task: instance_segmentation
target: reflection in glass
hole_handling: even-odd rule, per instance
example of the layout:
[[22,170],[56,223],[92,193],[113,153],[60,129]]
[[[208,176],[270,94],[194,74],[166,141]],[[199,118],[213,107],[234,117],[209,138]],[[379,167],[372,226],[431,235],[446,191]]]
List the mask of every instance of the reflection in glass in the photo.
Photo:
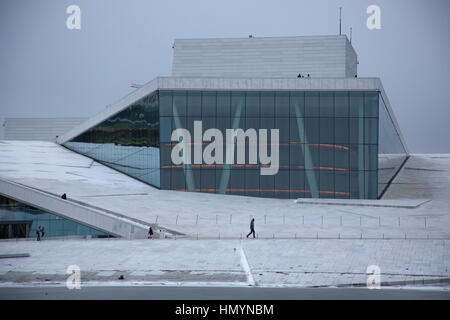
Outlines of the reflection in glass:
[[[68,142],[63,145],[68,148],[94,159],[101,163],[156,187],[160,187],[160,121],[158,109],[158,94],[154,93],[140,100],[113,116]],[[172,117],[162,117],[163,121],[162,127],[164,130],[161,136],[163,142],[170,142],[171,124]],[[163,93],[164,112],[167,116],[172,114],[169,104],[180,97],[169,93]]]
[[36,230],[39,226],[45,229],[44,239],[48,237],[88,236],[96,238],[112,237],[103,232],[81,224],[24,204],[0,195],[0,239],[11,238],[37,238]]
[[[187,97],[184,101],[185,114],[172,117],[178,119],[170,121],[166,114],[161,115],[161,159],[162,163],[161,186],[165,189],[188,191],[190,184],[192,190],[203,192],[224,193],[251,196],[286,198],[313,197],[328,198],[377,198],[378,98],[378,92],[319,92],[198,91],[192,92],[160,91],[160,95],[166,101],[173,101],[181,96]],[[260,176],[260,164],[200,164],[174,166],[170,162],[170,154],[172,145],[169,140],[171,132],[163,132],[175,129],[174,123],[179,122],[180,126],[192,131],[194,120],[202,120],[204,129],[216,127],[225,135],[226,129],[280,129],[279,157],[279,172],[274,176]],[[224,140],[222,152],[226,154],[226,144]],[[250,156],[246,147],[246,160]],[[203,141],[203,151],[207,143]],[[161,108],[164,103],[161,97]]]

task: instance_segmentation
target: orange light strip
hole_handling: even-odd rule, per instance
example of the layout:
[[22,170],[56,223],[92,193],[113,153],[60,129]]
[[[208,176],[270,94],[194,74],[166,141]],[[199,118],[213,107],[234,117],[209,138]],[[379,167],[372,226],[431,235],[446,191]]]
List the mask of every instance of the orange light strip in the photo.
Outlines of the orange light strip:
[[331,148],[342,149],[347,151],[348,149],[349,151],[349,147],[339,145],[327,144],[309,144],[309,146],[315,146]]
[[[231,189],[227,188],[225,192],[263,192],[270,193],[268,192],[281,193],[311,193],[311,191],[309,190],[295,190],[273,189],[239,189],[233,188],[235,189]],[[323,194],[327,194],[340,195],[348,196],[351,194],[347,192],[329,191],[327,191],[319,190],[319,193]],[[199,188],[196,188],[196,192],[212,192],[216,193],[220,189],[211,188],[207,188],[203,189]],[[188,190],[186,189],[175,189],[174,191],[188,192]]]
[[314,166],[314,169],[324,170],[333,171],[338,171],[347,172],[350,170],[343,168],[326,167],[318,166]]
[[[248,165],[240,164],[234,164],[230,166],[233,168],[267,168],[271,166],[269,165],[247,164]],[[343,168],[326,167],[318,166],[314,166],[313,168],[318,170],[335,171],[347,172],[350,170]],[[216,164],[218,165],[210,164],[194,164],[190,166],[193,168],[211,168],[220,167],[218,168],[225,166],[222,164]],[[179,168],[183,168],[183,165],[166,165],[161,167],[164,169]],[[282,165],[278,168],[285,169],[289,169],[289,166],[285,165]],[[299,169],[304,169],[305,167],[301,165],[297,166],[293,167]]]
[[[320,147],[332,148],[344,150],[348,151],[350,148],[346,146],[329,144],[308,144],[309,146]],[[279,144],[273,143],[259,143],[262,145],[272,145],[277,146],[275,145],[284,146],[295,145],[299,145],[303,144],[299,141],[292,141],[294,142],[284,143],[277,143]],[[187,143],[187,145],[196,145],[200,144],[205,145],[212,143],[210,142],[201,142],[203,143],[189,142],[191,143]],[[166,143],[163,145],[168,147],[172,146],[172,143]],[[219,145],[226,145],[226,143],[213,142],[213,143],[217,143]],[[173,142],[173,144],[177,144],[180,142]],[[252,145],[252,143],[248,143],[250,145]],[[238,144],[243,144],[241,143],[235,143]],[[245,141],[244,144],[247,144]]]
[[[254,143],[250,142],[245,141],[247,142],[235,142],[236,145],[247,145],[245,144],[252,145],[268,145],[273,146],[271,145],[277,146],[275,145],[283,146],[287,146],[290,144],[288,143],[270,143],[259,142]],[[226,142],[219,142],[214,141],[210,142],[190,142],[185,144],[189,146],[194,145],[207,145],[213,143],[215,143],[219,145],[225,145],[228,143]],[[171,144],[172,143],[165,143],[164,146],[171,146],[172,144],[176,144],[181,143],[176,141]]]
[[[235,164],[231,165],[231,167],[236,168],[261,168],[259,167],[267,168],[271,166],[269,165],[247,164],[246,164]],[[222,167],[225,165],[221,164],[193,164],[190,166],[193,168],[207,168]],[[166,165],[161,167],[164,169],[179,168],[183,168],[183,165]],[[286,165],[282,165],[278,167],[284,169],[286,169],[290,167]]]

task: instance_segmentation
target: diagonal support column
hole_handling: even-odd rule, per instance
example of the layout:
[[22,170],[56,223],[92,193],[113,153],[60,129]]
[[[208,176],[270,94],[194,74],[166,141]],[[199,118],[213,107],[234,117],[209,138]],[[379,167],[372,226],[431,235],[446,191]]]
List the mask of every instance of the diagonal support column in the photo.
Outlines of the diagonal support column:
[[[186,164],[184,161],[183,166],[184,172],[186,180],[187,187],[189,192],[194,192],[196,191],[195,182],[191,168],[191,164]],[[178,109],[175,102],[173,104],[173,112],[176,129],[181,129],[182,127],[181,121],[180,121]],[[186,146],[190,148],[192,146]]]
[[309,147],[308,140],[304,128],[304,124],[300,108],[297,102],[295,105],[295,109],[297,120],[297,124],[299,132],[299,137],[300,137],[303,154],[305,155],[305,165],[306,177],[309,184],[312,198],[319,198],[319,194],[318,189],[316,178],[314,172],[314,165],[312,159],[311,153]]
[[[231,163],[232,163],[234,159],[228,159],[229,155],[226,155],[227,159],[232,161],[226,161],[223,166],[221,178],[219,188],[219,193],[221,194],[225,194],[229,182],[231,171]],[[242,112],[243,102],[244,101],[240,101],[237,106],[237,108],[234,117],[232,128],[234,130],[238,129],[239,124]],[[226,143],[232,143],[231,150],[235,150],[236,141],[236,137],[234,135],[232,141],[226,141]]]

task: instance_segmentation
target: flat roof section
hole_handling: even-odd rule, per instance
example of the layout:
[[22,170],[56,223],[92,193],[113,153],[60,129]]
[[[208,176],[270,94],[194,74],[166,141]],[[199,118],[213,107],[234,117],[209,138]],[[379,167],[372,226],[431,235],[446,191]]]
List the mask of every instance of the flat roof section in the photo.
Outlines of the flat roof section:
[[326,35],[323,36],[258,37],[252,36],[245,38],[176,39],[174,43],[174,54],[172,72],[172,76],[182,77],[191,76],[197,77],[212,76],[230,78],[234,77],[257,78],[284,78],[295,77],[300,73],[305,76],[309,75],[315,78],[332,77],[353,78],[357,73],[357,54],[345,35]]

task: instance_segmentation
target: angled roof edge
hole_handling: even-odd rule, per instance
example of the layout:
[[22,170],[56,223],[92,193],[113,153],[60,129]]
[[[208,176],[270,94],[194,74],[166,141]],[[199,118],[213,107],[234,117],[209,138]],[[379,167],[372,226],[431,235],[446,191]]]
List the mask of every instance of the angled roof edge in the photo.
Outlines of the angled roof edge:
[[385,105],[390,116],[392,120],[396,131],[400,138],[400,140],[406,152],[409,156],[409,152],[406,144],[406,140],[405,140],[394,113],[391,107],[391,105],[383,87],[381,81],[380,82],[380,92]]
[[[82,133],[121,111],[151,93],[159,89],[174,90],[281,90],[308,90],[312,91],[337,90],[371,90],[384,92],[381,82],[379,78],[233,78],[211,77],[157,77],[113,104],[109,105],[104,109],[92,117],[57,138],[57,143],[62,144],[76,137]],[[395,119],[391,110],[391,118]]]
[[104,109],[99,112],[93,116],[87,119],[79,125],[73,128],[64,134],[58,137],[56,141],[58,144],[62,144],[76,137],[87,130],[93,127],[117,113],[128,107],[131,104],[137,101],[151,93],[156,90],[157,77],[140,88],[135,90],[118,101],[114,103],[109,105]]

